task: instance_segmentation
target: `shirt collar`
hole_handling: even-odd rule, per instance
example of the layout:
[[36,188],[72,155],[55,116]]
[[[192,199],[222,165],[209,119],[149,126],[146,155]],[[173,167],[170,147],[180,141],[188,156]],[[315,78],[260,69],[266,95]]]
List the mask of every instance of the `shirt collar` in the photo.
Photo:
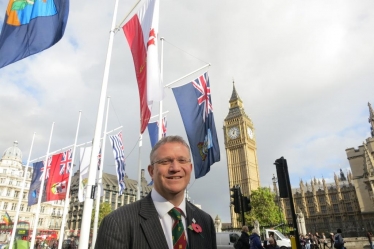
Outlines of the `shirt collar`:
[[[151,197],[154,203],[156,209],[160,218],[163,218],[173,207],[174,209],[174,205],[168,201],[163,197],[153,188],[151,192]],[[178,208],[182,210],[183,214],[182,214],[186,219],[187,215],[186,210],[186,205],[185,196],[183,196],[183,199],[179,206],[177,206]]]

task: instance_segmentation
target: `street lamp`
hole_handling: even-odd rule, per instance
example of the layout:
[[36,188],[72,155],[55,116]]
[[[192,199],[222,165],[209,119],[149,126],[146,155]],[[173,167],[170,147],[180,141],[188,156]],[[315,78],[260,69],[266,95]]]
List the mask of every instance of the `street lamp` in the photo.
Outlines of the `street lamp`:
[[[279,194],[277,190],[277,188],[275,188],[276,192],[277,202],[278,200],[279,216],[279,224],[283,223],[282,222],[281,210],[280,199]],[[278,181],[278,180],[273,173],[272,181],[275,187],[276,185]]]

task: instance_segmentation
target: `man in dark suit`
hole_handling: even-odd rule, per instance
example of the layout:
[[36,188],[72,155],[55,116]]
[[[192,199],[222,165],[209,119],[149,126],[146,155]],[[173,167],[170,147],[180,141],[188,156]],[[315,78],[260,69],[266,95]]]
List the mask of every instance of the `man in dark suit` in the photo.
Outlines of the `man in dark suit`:
[[[192,169],[190,149],[187,143],[180,136],[169,136],[161,139],[153,148],[150,154],[150,164],[148,167],[148,171],[154,182],[154,187],[150,194],[143,199],[128,205],[122,206],[105,217],[101,223],[98,234],[95,249],[173,249],[178,248],[187,249],[216,249],[216,235],[213,220],[209,215],[192,204],[185,199],[185,191],[190,179]],[[180,230],[185,230],[176,239],[174,227],[179,226],[183,225]],[[179,214],[176,218],[171,215],[172,209],[178,210]]]

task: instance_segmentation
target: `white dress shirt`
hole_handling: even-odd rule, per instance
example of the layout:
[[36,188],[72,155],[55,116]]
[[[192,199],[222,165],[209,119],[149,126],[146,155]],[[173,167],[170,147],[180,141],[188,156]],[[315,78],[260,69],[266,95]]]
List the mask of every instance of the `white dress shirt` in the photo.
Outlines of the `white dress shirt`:
[[[153,188],[151,192],[151,197],[153,201],[159,217],[160,222],[164,232],[165,236],[169,249],[173,249],[172,233],[172,229],[174,221],[170,215],[168,213],[171,209],[175,207],[173,204],[168,201],[163,197]],[[186,202],[184,197],[183,200],[179,206],[176,206],[183,211],[182,218],[181,218],[183,225],[187,241],[188,241],[187,233],[186,218],[187,217],[186,210]]]

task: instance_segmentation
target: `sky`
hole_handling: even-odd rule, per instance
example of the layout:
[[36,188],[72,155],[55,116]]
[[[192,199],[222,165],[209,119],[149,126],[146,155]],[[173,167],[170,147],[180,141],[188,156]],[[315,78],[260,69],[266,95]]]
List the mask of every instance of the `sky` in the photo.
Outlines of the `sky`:
[[[360,146],[370,133],[368,102],[374,104],[374,85],[372,81],[374,74],[374,2],[364,0],[359,2],[345,1],[274,1],[160,0],[159,37],[164,37],[164,81],[165,85],[209,63],[208,73],[210,80],[212,101],[222,161],[214,164],[206,176],[190,182],[187,189],[192,202],[199,204],[214,218],[218,215],[223,222],[230,222],[228,177],[226,156],[223,135],[223,122],[227,114],[234,80],[236,89],[244,104],[245,111],[254,123],[261,186],[268,187],[272,185],[272,177],[275,172],[274,160],[283,156],[287,159],[292,186],[297,187],[300,180],[309,181],[313,178],[324,178],[331,181],[341,167],[345,173],[350,167],[344,149]],[[74,143],[79,111],[83,111],[77,144],[91,141],[94,133],[115,1],[81,1],[70,1],[70,13],[64,37],[51,48],[0,69],[0,150],[4,151],[17,140],[25,162],[29,155],[32,137],[36,133],[31,159],[45,156],[52,124],[55,121],[50,151],[54,151]],[[150,143],[147,131],[143,134],[143,145],[140,151],[137,144],[139,137],[139,101],[132,56],[124,34],[120,28],[114,38],[107,93],[111,98],[108,123],[108,130],[122,126],[126,158],[126,174],[133,179],[138,179],[138,158],[140,154],[142,168],[146,168],[149,162]],[[166,96],[163,103],[164,110],[168,110],[168,134],[180,135],[187,139],[182,120],[171,90],[166,88]],[[121,0],[116,23],[120,24],[136,2]],[[107,140],[104,171],[114,174],[114,160]],[[205,71],[201,70],[179,82],[175,86],[190,82]],[[3,22],[7,1],[0,0],[0,26]],[[152,116],[158,113],[157,104],[152,111]]]

